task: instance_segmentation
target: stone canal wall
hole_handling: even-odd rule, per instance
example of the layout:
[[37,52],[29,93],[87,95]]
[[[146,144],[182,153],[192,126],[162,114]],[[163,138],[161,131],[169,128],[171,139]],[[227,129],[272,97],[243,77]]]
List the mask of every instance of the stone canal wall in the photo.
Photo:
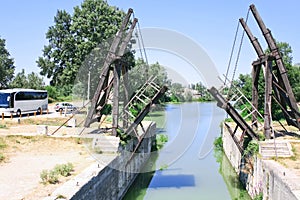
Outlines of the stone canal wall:
[[128,189],[137,176],[141,169],[150,157],[152,144],[155,142],[156,132],[156,125],[154,122],[148,130],[147,137],[143,141],[140,146],[137,152],[133,155],[131,153],[134,149],[138,141],[131,141],[126,147],[126,149],[122,151],[120,155],[115,158],[108,166],[101,170],[99,174],[93,178],[76,193],[72,198],[72,199],[76,200],[95,199],[99,200],[118,199],[122,198],[126,193]]
[[97,169],[97,166],[91,166],[90,168],[78,175],[83,178],[74,177],[78,181],[71,180],[58,189],[49,197],[45,198],[45,200],[53,200],[60,196],[68,199],[77,200],[97,199],[98,200],[108,200],[121,199],[125,194],[151,155],[151,147],[156,143],[156,126],[155,122],[144,126],[144,127],[148,132],[135,154],[133,156],[132,152],[138,144],[137,140],[129,142],[126,146],[124,151],[123,149],[119,155],[114,158],[108,165],[101,169]]
[[223,126],[222,131],[223,148],[226,155],[236,172],[239,176],[242,183],[246,188],[250,196],[253,198],[262,193],[263,195],[263,199],[274,200],[280,200],[284,199],[295,200],[300,199],[300,180],[296,174],[290,170],[289,170],[273,160],[267,160],[263,159],[258,156],[251,159],[250,162],[245,162],[245,160],[239,151],[230,134],[225,126]]

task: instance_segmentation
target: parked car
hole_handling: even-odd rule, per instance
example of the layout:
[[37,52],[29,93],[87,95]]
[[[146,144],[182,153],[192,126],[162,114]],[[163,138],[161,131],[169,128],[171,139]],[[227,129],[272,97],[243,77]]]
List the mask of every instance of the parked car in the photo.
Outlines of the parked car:
[[58,112],[67,110],[68,111],[73,111],[77,110],[77,107],[70,103],[66,102],[59,102],[61,103],[57,103],[55,106],[55,111]]

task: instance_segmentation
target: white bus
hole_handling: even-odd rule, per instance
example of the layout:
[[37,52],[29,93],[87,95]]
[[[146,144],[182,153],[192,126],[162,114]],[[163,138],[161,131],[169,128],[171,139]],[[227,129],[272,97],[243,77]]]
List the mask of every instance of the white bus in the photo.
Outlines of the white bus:
[[5,90],[0,90],[0,115],[1,117],[2,113],[6,116],[10,116],[11,114],[20,116],[22,114],[37,112],[39,115],[42,110],[47,110],[48,108],[48,96],[47,91],[43,90],[23,89],[7,89]]

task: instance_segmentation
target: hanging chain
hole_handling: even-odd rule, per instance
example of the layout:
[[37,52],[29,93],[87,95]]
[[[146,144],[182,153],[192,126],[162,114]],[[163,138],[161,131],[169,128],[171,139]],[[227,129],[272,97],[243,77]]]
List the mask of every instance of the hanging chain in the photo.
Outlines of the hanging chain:
[[[143,36],[142,35],[139,20],[137,23],[136,32],[136,36],[138,39],[139,47],[142,60],[146,63],[146,70],[145,68],[146,79],[148,79],[148,70],[149,66],[148,59],[146,51],[144,44]],[[135,17],[134,12],[133,13],[133,17]],[[144,58],[145,56],[145,60]]]
[[[228,97],[230,93],[231,92],[232,86],[234,79],[237,69],[239,60],[242,47],[243,43],[244,36],[245,34],[245,30],[243,30],[243,31],[239,47],[236,60],[234,69],[231,81],[231,83],[228,93]],[[247,12],[247,14],[245,22],[247,25],[247,22],[249,17],[250,7]]]
[[226,73],[225,77],[224,86],[226,86],[227,78],[228,80],[228,75],[231,64],[232,59],[235,47],[236,42],[239,29],[240,24],[239,21],[238,21],[236,30],[233,44],[231,51],[231,52],[228,64]]

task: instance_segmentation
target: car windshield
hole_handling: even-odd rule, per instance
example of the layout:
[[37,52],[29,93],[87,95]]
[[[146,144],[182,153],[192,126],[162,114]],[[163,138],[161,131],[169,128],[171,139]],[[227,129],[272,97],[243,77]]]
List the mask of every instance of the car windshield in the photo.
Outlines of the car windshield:
[[0,93],[0,108],[9,108],[10,94],[8,93]]

